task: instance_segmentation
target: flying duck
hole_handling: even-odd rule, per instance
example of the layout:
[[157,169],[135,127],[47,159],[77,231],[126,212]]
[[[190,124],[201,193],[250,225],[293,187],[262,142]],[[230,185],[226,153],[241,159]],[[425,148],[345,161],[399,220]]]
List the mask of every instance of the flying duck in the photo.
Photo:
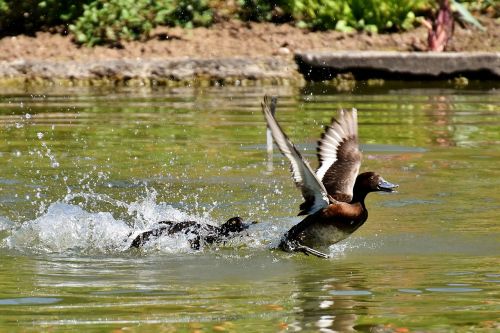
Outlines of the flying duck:
[[336,243],[346,238],[365,223],[368,217],[368,212],[364,201],[367,194],[371,192],[393,192],[399,186],[385,180],[375,172],[366,172],[359,174],[362,156],[358,144],[358,135],[357,112],[354,108],[350,110],[343,109],[338,111],[337,116],[333,118],[330,125],[326,126],[317,147],[317,155],[319,162],[319,167],[315,172],[283,131],[274,116],[275,100],[265,96],[261,104],[263,113],[274,140],[281,152],[291,163],[291,170],[294,182],[301,191],[304,201],[300,206],[300,215],[308,216],[285,233],[278,248],[288,252],[301,252],[328,259],[328,255],[318,250]]

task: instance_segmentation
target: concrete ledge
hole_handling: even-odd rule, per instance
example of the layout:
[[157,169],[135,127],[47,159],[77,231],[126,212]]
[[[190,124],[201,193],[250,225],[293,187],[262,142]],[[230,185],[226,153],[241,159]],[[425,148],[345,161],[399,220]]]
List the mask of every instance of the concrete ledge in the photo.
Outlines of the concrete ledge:
[[382,79],[411,80],[434,79],[447,79],[462,76],[472,79],[491,80],[500,80],[500,53],[450,53],[430,53],[363,51],[346,51],[344,52],[300,52],[295,54],[295,59],[299,68],[299,72],[308,80],[318,81],[331,79],[340,74],[349,72],[353,74],[356,79],[369,79],[373,78]]
[[295,58],[296,62],[278,57],[254,58],[198,59],[185,58],[179,59],[147,59],[99,60],[86,62],[47,60],[20,60],[0,63],[0,85],[23,84],[92,85],[165,85],[169,86],[190,85],[257,85],[261,84],[284,85],[295,85],[303,83],[303,77],[309,80],[326,80],[334,78],[339,74],[350,72],[357,79],[367,79],[426,80],[430,79],[439,80],[463,76],[470,79],[491,80],[500,80],[500,53],[424,53],[348,51],[344,52],[312,52],[296,53]]
[[221,83],[228,83],[239,84],[243,81],[258,81],[277,84],[285,84],[289,81],[300,79],[295,62],[277,58],[262,58],[258,59],[244,58],[212,59],[196,59],[184,58],[172,60],[157,59],[149,60],[100,60],[89,62],[63,61],[27,61],[21,60],[9,62],[0,62],[0,81],[22,80],[27,82],[48,81],[66,81],[83,82],[102,81],[110,83],[135,82],[146,84],[160,84],[184,83],[189,84],[201,81],[214,84]]

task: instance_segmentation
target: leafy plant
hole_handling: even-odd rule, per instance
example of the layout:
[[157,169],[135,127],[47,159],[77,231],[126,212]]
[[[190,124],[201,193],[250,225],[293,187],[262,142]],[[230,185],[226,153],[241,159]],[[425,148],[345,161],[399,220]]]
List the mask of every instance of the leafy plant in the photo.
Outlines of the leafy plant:
[[352,21],[352,13],[346,1],[316,0],[296,0],[291,7],[293,10],[292,16],[297,20],[299,26],[323,30],[331,29],[335,29],[338,24],[347,30],[353,29],[349,27],[348,22]]
[[8,4],[3,0],[0,0],[0,15],[4,15],[8,12],[9,8]]
[[90,4],[84,7],[84,13],[70,28],[74,35],[76,42],[90,46],[98,44],[109,44],[118,45],[124,40],[134,40],[147,38],[152,28],[157,25],[165,25],[190,27],[210,24],[212,20],[212,13],[204,0],[96,0]]
[[398,1],[380,0],[372,0],[368,1],[358,0],[350,0],[350,7],[354,21],[350,22],[356,29],[365,29],[377,31],[398,30],[407,30],[413,28],[415,21],[415,15],[414,11],[418,10],[425,2],[421,0],[402,0]]
[[172,26],[181,26],[189,28],[196,26],[207,26],[211,24],[213,19],[213,14],[211,9],[210,9],[206,0],[179,0],[175,1],[159,1],[157,5],[157,11],[155,21],[158,24],[164,24]]
[[467,9],[467,8],[460,3],[454,0],[439,0],[439,7],[432,17],[421,21],[424,26],[428,29],[428,50],[438,52],[445,51],[449,42],[453,36],[455,21],[470,24],[481,30],[486,30],[480,23]]
[[470,11],[477,11],[488,15],[492,17],[496,17],[496,18],[500,17],[500,1],[496,0],[460,0],[459,2],[467,9]]
[[241,19],[245,20],[261,22],[268,21],[274,21],[275,19],[273,12],[278,7],[282,6],[285,1],[281,1],[249,0],[239,0],[240,10],[239,15]]
[[406,30],[412,28],[416,20],[415,12],[428,5],[431,0],[276,0],[272,1],[256,0],[240,0],[242,8],[242,17],[253,20],[262,21],[290,19],[295,21],[297,25],[302,27],[322,30],[333,29],[344,31],[365,30],[374,32],[392,30]]
[[117,44],[122,40],[129,40],[138,39],[147,35],[152,28],[155,14],[150,0],[98,0],[84,7],[83,15],[69,28],[74,34],[76,42],[90,46],[107,43]]
[[467,7],[460,3],[454,0],[452,0],[451,3],[451,7],[453,11],[457,14],[458,18],[466,23],[470,24],[483,31],[485,31],[485,29],[481,24],[471,13],[467,8]]
[[94,0],[76,0],[74,1],[66,0],[0,0],[0,35],[26,33],[30,34],[35,32],[40,29],[62,24],[66,24],[76,19],[83,11],[83,6]]

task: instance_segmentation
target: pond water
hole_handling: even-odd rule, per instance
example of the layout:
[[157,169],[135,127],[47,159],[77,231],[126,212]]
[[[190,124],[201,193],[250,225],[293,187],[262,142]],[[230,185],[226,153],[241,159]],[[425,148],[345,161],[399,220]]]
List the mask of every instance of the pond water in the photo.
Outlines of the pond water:
[[[302,88],[282,87],[147,88],[41,88],[24,91],[14,89],[0,91],[0,331],[168,332],[234,331],[239,332],[319,331],[324,332],[438,332],[499,331],[500,228],[498,211],[500,207],[500,91],[497,83],[476,84],[461,89],[424,83],[402,84],[396,82],[374,87],[361,83],[349,93],[316,83]],[[289,177],[288,163],[277,151],[269,160],[265,148],[265,126],[259,103],[264,93],[279,95],[277,117],[287,133],[315,166],[315,143],[323,127],[341,106],[359,109],[359,132],[364,156],[362,171],[374,170],[400,186],[398,193],[368,195],[367,204],[370,214],[368,222],[349,238],[331,247],[329,260],[284,253],[274,249],[283,233],[300,220],[296,215],[302,198]],[[139,250],[127,250],[127,235],[162,220],[194,220],[217,225],[234,216],[257,222],[245,236],[223,246],[193,251],[183,237],[160,239]]]

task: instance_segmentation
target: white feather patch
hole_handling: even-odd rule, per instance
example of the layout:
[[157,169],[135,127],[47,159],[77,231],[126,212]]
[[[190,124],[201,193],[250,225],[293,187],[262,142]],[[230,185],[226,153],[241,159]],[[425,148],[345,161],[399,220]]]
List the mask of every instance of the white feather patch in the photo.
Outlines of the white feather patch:
[[331,125],[326,128],[323,138],[320,140],[318,152],[321,163],[321,165],[316,172],[317,177],[322,181],[326,173],[337,160],[337,152],[341,143],[351,137],[357,137],[357,110],[353,108],[350,110],[340,110],[335,120]]

